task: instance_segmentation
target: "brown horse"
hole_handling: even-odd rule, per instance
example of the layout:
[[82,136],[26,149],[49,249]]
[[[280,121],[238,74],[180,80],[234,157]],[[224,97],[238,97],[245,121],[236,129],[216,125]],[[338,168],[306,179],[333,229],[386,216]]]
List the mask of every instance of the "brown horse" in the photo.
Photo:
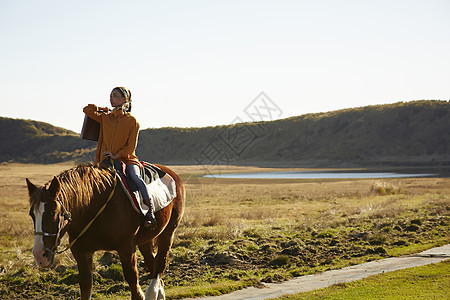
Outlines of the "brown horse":
[[168,168],[161,165],[157,165],[175,180],[176,186],[176,196],[168,206],[156,213],[157,227],[152,230],[141,227],[141,217],[131,206],[123,188],[117,182],[115,173],[88,163],[63,172],[42,187],[38,187],[26,179],[30,197],[30,214],[33,218],[35,230],[35,238],[33,252],[36,261],[40,267],[50,267],[53,263],[55,255],[62,236],[67,232],[69,236],[70,248],[77,262],[79,273],[79,283],[81,291],[81,299],[91,299],[93,279],[93,253],[99,250],[117,251],[121,260],[124,276],[130,287],[132,299],[144,299],[144,294],[139,285],[138,278],[136,251],[136,245],[144,257],[145,263],[151,274],[152,281],[145,295],[145,299],[165,299],[164,290],[161,277],[166,265],[175,230],[179,224],[183,215],[185,196],[185,190],[182,182],[178,175]]

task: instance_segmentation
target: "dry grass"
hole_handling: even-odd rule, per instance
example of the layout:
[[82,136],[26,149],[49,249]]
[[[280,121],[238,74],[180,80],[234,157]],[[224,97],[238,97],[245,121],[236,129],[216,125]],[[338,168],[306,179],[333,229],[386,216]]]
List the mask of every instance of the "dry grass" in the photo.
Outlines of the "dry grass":
[[[187,181],[188,191],[188,201],[183,224],[187,227],[211,226],[222,225],[228,220],[245,220],[248,225],[259,221],[268,223],[273,222],[283,224],[289,222],[301,227],[317,229],[325,228],[332,223],[347,222],[353,219],[363,218],[369,215],[374,219],[392,218],[413,206],[420,206],[429,204],[435,201],[442,202],[443,199],[433,200],[435,196],[426,196],[437,191],[443,197],[447,197],[450,193],[450,180],[445,178],[390,179],[380,180],[325,180],[321,181],[303,180],[217,179],[196,177],[195,181]],[[376,190],[381,186],[386,191],[396,192],[380,192]],[[187,170],[184,166],[180,171]]]
[[[28,214],[29,209],[28,196],[28,191],[26,185],[25,178],[29,178],[33,183],[41,185],[49,180],[55,175],[64,170],[71,168],[73,164],[36,165],[30,164],[7,164],[3,163],[0,167],[0,272],[2,273],[17,269],[24,266],[32,266],[36,268],[31,251],[34,242],[32,221]],[[73,258],[67,254],[57,258],[63,262],[73,262]]]
[[[176,235],[172,258],[184,263],[192,261],[199,252],[205,254],[211,243],[217,247],[217,252],[222,247],[231,251],[233,242],[242,243],[247,251],[258,251],[263,246],[254,244],[259,237],[281,237],[289,239],[284,233],[293,235],[297,232],[312,234],[325,239],[352,229],[368,222],[382,232],[392,230],[397,224],[396,218],[400,215],[404,216],[404,220],[419,223],[422,217],[436,216],[436,220],[450,212],[450,178],[420,178],[373,180],[285,180],[227,179],[201,178],[205,170],[203,166],[171,166],[173,170],[182,176],[187,188],[187,198],[185,215]],[[25,267],[36,271],[31,252],[33,244],[33,227],[31,219],[28,215],[29,205],[25,178],[29,178],[35,184],[43,184],[64,170],[71,168],[74,164],[40,165],[2,164],[0,170],[0,274],[10,274],[15,270]],[[65,266],[72,266],[76,263],[68,252],[58,257],[59,263]],[[228,167],[227,171],[236,172],[249,171],[253,172],[266,171],[267,169],[252,167]],[[178,276],[184,280],[185,286],[193,283],[183,274],[171,274],[179,269],[169,267],[169,273],[166,278]],[[367,243],[383,243],[383,236],[377,233],[366,237]],[[442,235],[434,237],[431,232],[427,240],[442,239]],[[269,246],[277,242],[267,241]],[[184,285],[177,281],[176,285]]]

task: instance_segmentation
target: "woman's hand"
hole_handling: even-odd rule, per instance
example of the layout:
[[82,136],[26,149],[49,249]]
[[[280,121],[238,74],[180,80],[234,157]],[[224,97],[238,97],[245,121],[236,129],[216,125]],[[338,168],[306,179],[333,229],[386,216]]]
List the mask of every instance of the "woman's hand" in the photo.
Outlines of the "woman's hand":
[[109,112],[109,108],[107,107],[97,107],[98,111],[101,112]]
[[102,153],[103,155],[104,156],[109,157],[116,160],[120,158],[121,156],[118,154],[112,154],[112,152],[108,151],[106,151]]

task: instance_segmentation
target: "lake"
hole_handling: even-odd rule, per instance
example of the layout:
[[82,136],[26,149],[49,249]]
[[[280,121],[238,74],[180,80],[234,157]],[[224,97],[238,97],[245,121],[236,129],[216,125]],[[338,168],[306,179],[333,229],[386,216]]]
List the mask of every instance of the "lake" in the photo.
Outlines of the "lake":
[[374,172],[352,171],[283,171],[281,172],[268,172],[246,173],[215,174],[209,175],[205,175],[202,177],[215,178],[249,179],[370,179],[393,178],[427,177],[431,177],[437,175],[432,173],[419,173],[385,172]]

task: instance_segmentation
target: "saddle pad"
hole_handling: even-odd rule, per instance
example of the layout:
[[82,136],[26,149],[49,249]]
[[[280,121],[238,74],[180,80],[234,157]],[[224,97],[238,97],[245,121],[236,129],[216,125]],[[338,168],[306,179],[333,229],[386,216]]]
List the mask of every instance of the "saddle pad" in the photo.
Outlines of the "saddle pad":
[[[176,186],[174,180],[169,174],[165,173],[162,177],[157,177],[153,180],[149,182],[145,179],[150,198],[153,202],[154,210],[156,212],[163,209],[170,204],[172,200],[176,197]],[[145,214],[148,210],[148,206],[143,203],[143,199],[139,191],[132,191],[129,186],[124,176],[119,171],[117,174],[120,179],[119,181],[128,197],[133,208],[139,213],[143,212]]]

